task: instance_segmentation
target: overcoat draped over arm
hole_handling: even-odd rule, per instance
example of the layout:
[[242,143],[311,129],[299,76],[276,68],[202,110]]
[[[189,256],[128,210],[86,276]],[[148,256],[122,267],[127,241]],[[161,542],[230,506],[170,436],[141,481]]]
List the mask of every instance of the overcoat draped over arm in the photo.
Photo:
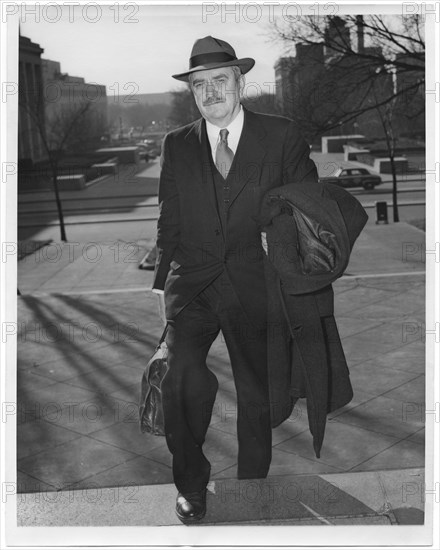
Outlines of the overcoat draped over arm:
[[309,182],[302,184],[294,183],[271,189],[263,199],[259,220],[262,231],[266,232],[268,252],[265,271],[268,299],[268,362],[270,397],[272,409],[272,427],[277,426],[289,417],[298,398],[306,397],[309,423],[315,454],[319,458],[324,436],[327,414],[347,404],[354,397],[347,365],[334,316],[334,296],[331,283],[342,275],[348,263],[351,250],[368,217],[360,203],[350,193],[334,185]]

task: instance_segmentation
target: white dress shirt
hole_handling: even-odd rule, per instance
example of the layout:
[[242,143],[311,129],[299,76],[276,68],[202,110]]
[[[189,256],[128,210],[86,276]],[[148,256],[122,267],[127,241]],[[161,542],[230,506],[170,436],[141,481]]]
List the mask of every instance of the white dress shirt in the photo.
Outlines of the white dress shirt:
[[208,139],[211,147],[212,156],[215,164],[216,151],[220,138],[220,130],[226,128],[229,133],[227,137],[228,146],[235,155],[244,125],[244,113],[242,105],[240,105],[240,109],[237,115],[229,125],[221,128],[213,124],[206,120],[206,126]]

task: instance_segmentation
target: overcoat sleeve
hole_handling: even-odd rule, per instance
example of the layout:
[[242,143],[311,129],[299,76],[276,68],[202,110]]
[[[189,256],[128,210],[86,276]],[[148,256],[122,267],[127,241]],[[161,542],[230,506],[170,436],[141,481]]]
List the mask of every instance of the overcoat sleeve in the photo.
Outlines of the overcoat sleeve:
[[314,182],[318,181],[318,176],[316,166],[310,157],[310,147],[303,138],[295,123],[291,122],[287,127],[283,150],[283,184],[307,182],[309,181]]

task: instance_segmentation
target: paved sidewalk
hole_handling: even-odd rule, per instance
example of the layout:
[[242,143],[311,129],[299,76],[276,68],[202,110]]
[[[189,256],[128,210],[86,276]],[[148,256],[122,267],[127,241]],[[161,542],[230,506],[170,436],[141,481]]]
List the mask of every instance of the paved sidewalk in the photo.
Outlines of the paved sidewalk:
[[[97,291],[101,292],[133,289],[146,290],[151,287],[152,273],[138,269],[138,264],[147,252],[154,244],[154,229],[144,227],[150,224],[156,226],[155,222],[138,223],[134,229],[131,223],[118,223],[118,232],[129,233],[132,237],[128,239],[116,238],[97,239],[89,226],[81,226],[77,228],[76,237],[66,244],[55,241],[27,256],[18,263],[18,285],[21,293],[36,295],[40,293],[76,293]],[[404,222],[395,224],[383,225],[367,224],[356,242],[346,273],[350,276],[388,274],[396,273],[423,274],[425,270],[425,233]],[[141,230],[142,236],[137,236]]]
[[[347,474],[270,476],[265,480],[238,481],[233,479],[209,482],[207,498],[207,515],[197,526],[219,525],[223,526],[254,525],[314,526],[321,525],[423,525],[424,515],[421,504],[424,484],[424,474],[422,469],[407,469]],[[61,491],[55,495],[48,497],[38,493],[19,495],[17,505],[18,510],[17,525],[22,526],[36,525],[46,526],[182,526],[169,503],[174,503],[177,492],[172,484],[101,489]]]
[[[152,273],[137,269],[138,263],[152,244],[150,236],[126,241],[101,241],[90,247],[93,236],[84,227],[76,246],[54,243],[25,257],[18,265],[18,278],[21,294],[18,298],[18,424],[17,429],[18,491],[25,494],[42,491],[78,491],[108,488],[118,487],[129,495],[133,488],[148,502],[152,494],[160,494],[167,517],[174,504],[170,456],[163,438],[139,433],[137,421],[137,407],[140,378],[147,359],[152,353],[161,331],[156,311],[156,297],[150,293]],[[376,517],[384,503],[376,499],[374,506],[363,500],[378,470],[390,470],[387,479],[401,480],[424,468],[424,343],[421,336],[424,319],[424,233],[405,223],[376,226],[368,225],[357,242],[346,275],[335,283],[336,318],[347,357],[355,396],[350,404],[329,416],[321,459],[314,456],[304,400],[300,401],[290,419],[273,431],[273,459],[269,475],[287,484],[293,475],[307,477],[311,483],[334,475],[338,485],[370,509],[353,516]],[[236,399],[225,346],[220,336],[210,352],[209,365],[219,380],[219,390],[205,451],[212,463],[212,480],[218,485],[235,482],[237,450],[235,426]],[[224,503],[219,503],[222,513],[207,516],[206,521],[287,521],[322,521],[302,505],[303,515],[290,509],[287,518],[274,512],[270,505],[257,513],[255,507],[242,507],[239,515],[228,516]],[[27,496],[21,518],[28,526],[48,521],[49,503],[37,505]],[[98,526],[101,521],[123,522],[128,509],[112,504],[110,509],[95,507],[92,523]],[[423,508],[421,498],[418,505],[392,504],[393,508],[414,508],[414,513],[401,512],[391,523],[419,523]],[[127,524],[145,525],[162,521],[147,514]],[[58,509],[51,522],[65,521],[67,516]],[[87,522],[87,507],[82,506],[79,521]],[[332,515],[306,502],[302,503],[321,514]],[[351,509],[345,503],[339,516]],[[211,503],[219,502],[218,497],[210,496]]]

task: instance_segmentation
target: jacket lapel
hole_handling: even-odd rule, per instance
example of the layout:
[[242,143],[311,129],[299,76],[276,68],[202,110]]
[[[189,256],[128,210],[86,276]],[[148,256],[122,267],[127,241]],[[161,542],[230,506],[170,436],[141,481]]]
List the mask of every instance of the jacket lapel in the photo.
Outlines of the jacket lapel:
[[[235,183],[231,188],[229,208],[240,194],[246,185],[251,184],[255,186],[259,185],[266,151],[266,131],[258,120],[258,116],[244,108],[244,125],[232,166],[231,170],[236,172]],[[189,146],[186,161],[194,175],[194,183],[199,186],[200,191],[208,200],[215,214],[215,218],[219,224],[221,223],[217,207],[212,173],[208,156],[210,152],[206,131],[206,125],[204,119],[200,118],[190,128],[185,138]]]
[[194,182],[199,188],[201,195],[206,197],[214,212],[216,222],[221,228],[221,223],[217,207],[213,177],[210,162],[208,155],[211,154],[206,131],[206,125],[204,119],[200,117],[190,129],[185,137],[189,145],[187,160],[188,165],[191,166],[194,176]]
[[236,172],[236,184],[231,189],[231,194],[229,206],[235,201],[247,184],[258,185],[261,177],[262,169],[266,152],[265,140],[266,132],[255,113],[249,111],[243,107],[245,116],[243,129],[236,152],[231,170]]

